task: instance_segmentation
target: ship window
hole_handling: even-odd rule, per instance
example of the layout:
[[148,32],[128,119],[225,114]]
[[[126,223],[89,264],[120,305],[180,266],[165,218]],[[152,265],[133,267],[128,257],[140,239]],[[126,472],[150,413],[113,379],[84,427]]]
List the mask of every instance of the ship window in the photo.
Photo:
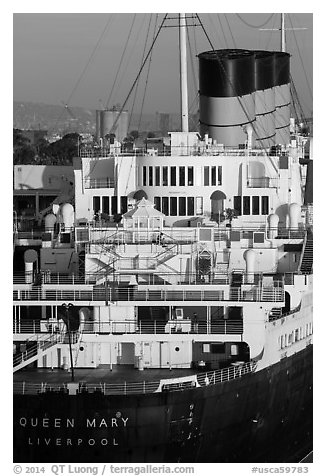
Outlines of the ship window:
[[248,196],[244,196],[243,199],[243,215],[250,215],[250,197]]
[[170,197],[170,215],[173,216],[177,216],[177,197]]
[[128,201],[127,196],[121,196],[120,199],[120,203],[121,207],[120,209],[122,214],[126,213],[128,209]]
[[264,215],[268,215],[269,213],[269,197],[267,196],[262,196],[261,199],[261,214]]
[[203,197],[196,197],[196,215],[202,215],[203,213]]
[[154,202],[155,208],[159,211],[161,211],[161,198],[159,197],[154,197]]
[[149,166],[149,170],[148,183],[149,186],[153,186],[153,167],[151,166]]
[[192,167],[188,167],[188,186],[193,186],[194,182],[194,168]]
[[111,211],[112,215],[118,214],[117,213],[117,196],[112,196],[111,201]]
[[179,167],[179,184],[180,186],[184,186],[185,184],[185,167]]
[[93,211],[96,212],[100,210],[100,197],[98,196],[94,196],[93,199]]
[[194,215],[194,197],[187,197],[187,215],[189,216]]
[[202,346],[202,352],[205,353],[210,353],[210,344],[208,343],[203,343]]
[[211,169],[211,184],[212,186],[216,186],[216,166],[212,166]]
[[212,343],[211,346],[211,353],[218,354],[224,354],[225,352],[225,343]]
[[163,169],[163,186],[168,186],[168,167],[164,166]]
[[155,184],[156,186],[160,186],[160,167],[155,167]]
[[143,166],[143,186],[146,186],[147,184],[147,173],[146,166]]
[[174,166],[173,165],[170,169],[170,185],[172,186],[176,186],[176,167]]
[[111,199],[107,196],[103,196],[102,199],[102,212],[106,214],[109,214],[109,199]]
[[162,197],[162,213],[168,216],[169,214],[169,198],[167,197]]
[[186,214],[186,197],[179,197],[179,216],[185,216]]
[[238,345],[236,344],[232,344],[230,347],[230,355],[233,356],[237,356],[239,353]]
[[218,166],[218,185],[222,185],[222,166]]
[[259,196],[253,196],[252,199],[252,214],[255,215],[259,215]]
[[234,196],[234,208],[237,212],[238,215],[241,215],[242,213],[241,200],[241,196]]
[[282,334],[279,339],[280,344],[280,348],[283,349],[284,347],[284,337]]
[[210,167],[206,166],[204,168],[204,186],[209,186],[209,168]]

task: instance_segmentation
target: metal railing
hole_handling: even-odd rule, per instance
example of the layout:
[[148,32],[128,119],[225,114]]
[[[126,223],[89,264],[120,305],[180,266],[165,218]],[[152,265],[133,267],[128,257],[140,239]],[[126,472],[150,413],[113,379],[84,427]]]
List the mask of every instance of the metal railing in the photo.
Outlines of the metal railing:
[[83,182],[84,184],[84,188],[88,189],[109,188],[114,188],[116,185],[116,181],[112,178],[108,177],[102,178],[92,178],[86,177]]
[[[210,386],[237,379],[254,372],[256,368],[256,362],[247,362],[245,363],[239,363],[229,367],[219,370],[196,374],[185,377],[151,381],[131,382],[111,383],[101,382],[97,383],[79,382],[78,393],[90,393],[99,392],[105,395],[124,395],[141,394],[156,393],[168,391],[183,391],[186,389],[194,389],[198,387]],[[41,394],[45,392],[49,392],[68,393],[68,387],[66,383],[35,383],[23,381],[24,382],[14,382],[13,389],[14,394],[33,395]]]
[[39,339],[32,341],[27,341],[25,345],[29,347],[24,351],[19,352],[13,355],[13,367],[14,371],[17,369],[22,367],[25,362],[27,364],[35,359],[33,358],[37,358],[40,352],[44,352],[58,343],[62,338],[61,334],[50,334],[47,338]]
[[[226,155],[239,156],[266,156],[267,154],[265,150],[257,149],[249,149],[245,147],[229,146],[211,144],[207,144],[203,141],[199,143],[191,146],[164,145],[163,143],[158,144],[147,144],[147,146],[141,147],[135,147],[132,149],[122,146],[123,147],[104,147],[94,146],[81,148],[79,152],[80,157],[90,158],[101,157],[125,156],[146,155],[151,157],[156,156],[169,156],[173,155],[194,156],[208,156]],[[271,151],[270,156],[281,155],[280,151],[277,155],[275,152]],[[282,155],[287,155],[287,152],[282,152]]]
[[[170,333],[205,334],[243,334],[243,320],[234,320],[222,319],[210,322],[204,321],[193,323],[190,319],[180,320],[175,319],[174,321],[168,321],[156,320],[152,321],[142,320],[137,321],[133,320],[91,322],[84,322],[83,334],[92,334],[96,333],[103,334],[119,334],[123,333],[146,334],[165,334]],[[54,323],[45,321],[35,320],[21,320],[15,319],[13,322],[13,330],[14,334],[55,334],[59,326],[59,322]]]
[[[171,278],[175,278],[173,284],[180,285],[232,285],[233,279],[233,275],[226,267],[224,272],[219,270],[217,271],[213,270],[205,275],[194,272],[192,273],[184,273],[173,269],[161,261],[157,264],[165,264],[167,271],[158,271],[150,269],[132,267],[132,268],[125,267],[119,270],[111,271],[105,270],[106,266],[114,265],[114,261],[109,261],[102,270],[91,273],[77,275],[57,272],[51,272],[46,270],[39,273],[31,272],[26,273],[22,272],[14,274],[13,281],[15,290],[19,290],[19,285],[31,284],[56,285],[72,285],[70,286],[85,285],[91,286],[100,283],[107,282],[110,286],[122,283],[126,286],[126,275],[129,276],[128,269],[134,271],[139,283],[143,283],[147,285],[168,285]],[[264,276],[264,273],[245,273],[241,269],[242,275],[241,285],[261,285]],[[285,284],[293,284],[296,273],[284,273]],[[282,280],[274,280],[274,287],[282,287]],[[156,265],[155,258],[147,258],[154,261],[148,261],[144,258],[145,262],[151,265]],[[222,263],[217,263],[216,268]],[[70,289],[64,288],[65,291]]]
[[40,287],[26,290],[13,290],[13,301],[61,301],[65,302],[84,301],[92,302],[96,301],[115,302],[119,301],[140,302],[153,302],[158,301],[162,302],[177,301],[185,302],[206,301],[232,301],[239,302],[243,301],[266,302],[284,302],[284,290],[282,287],[254,286],[251,289],[243,290],[239,287],[231,287],[228,294],[223,290],[186,290],[150,289],[148,288],[143,290],[130,287],[120,288],[93,288],[92,290],[60,289],[45,289]]
[[250,178],[251,177],[247,178],[247,187],[250,188],[277,188],[280,186],[280,182],[278,177],[270,177]]

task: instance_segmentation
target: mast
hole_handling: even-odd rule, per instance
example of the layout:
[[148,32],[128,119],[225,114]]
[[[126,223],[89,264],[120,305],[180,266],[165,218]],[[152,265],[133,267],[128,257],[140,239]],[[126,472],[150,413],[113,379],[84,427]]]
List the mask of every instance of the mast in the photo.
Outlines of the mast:
[[188,98],[187,75],[187,61],[186,38],[186,18],[184,13],[179,13],[179,34],[180,56],[180,78],[181,100],[181,128],[182,132],[188,132]]
[[286,45],[285,28],[285,13],[281,13],[281,50],[282,52],[286,52]]

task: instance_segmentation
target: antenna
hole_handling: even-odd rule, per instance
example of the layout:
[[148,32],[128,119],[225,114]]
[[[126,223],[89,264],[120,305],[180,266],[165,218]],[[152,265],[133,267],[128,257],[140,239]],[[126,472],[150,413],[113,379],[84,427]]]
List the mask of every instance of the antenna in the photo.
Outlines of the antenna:
[[286,52],[286,31],[304,30],[308,29],[304,27],[290,28],[286,28],[285,25],[285,13],[281,13],[281,24],[280,28],[261,28],[258,30],[263,31],[280,31],[281,33],[281,50],[282,52]]

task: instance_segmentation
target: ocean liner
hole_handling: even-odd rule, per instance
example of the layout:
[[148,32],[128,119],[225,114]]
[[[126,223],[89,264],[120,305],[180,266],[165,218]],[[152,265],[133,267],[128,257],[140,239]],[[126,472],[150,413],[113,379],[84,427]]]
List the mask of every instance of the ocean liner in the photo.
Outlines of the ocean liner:
[[[170,132],[169,139],[153,142],[144,149],[125,150],[116,138],[102,136],[98,142],[81,148],[73,166],[73,178],[63,193],[40,214],[41,231],[21,232],[22,217],[15,213],[14,232],[14,358],[14,462],[297,462],[312,449],[312,153],[311,140],[290,117],[290,55],[284,51],[210,50],[199,54],[200,132],[188,132],[186,78],[182,73],[182,132]],[[185,16],[180,14],[181,72],[185,72]],[[122,221],[113,220],[119,213]]]

